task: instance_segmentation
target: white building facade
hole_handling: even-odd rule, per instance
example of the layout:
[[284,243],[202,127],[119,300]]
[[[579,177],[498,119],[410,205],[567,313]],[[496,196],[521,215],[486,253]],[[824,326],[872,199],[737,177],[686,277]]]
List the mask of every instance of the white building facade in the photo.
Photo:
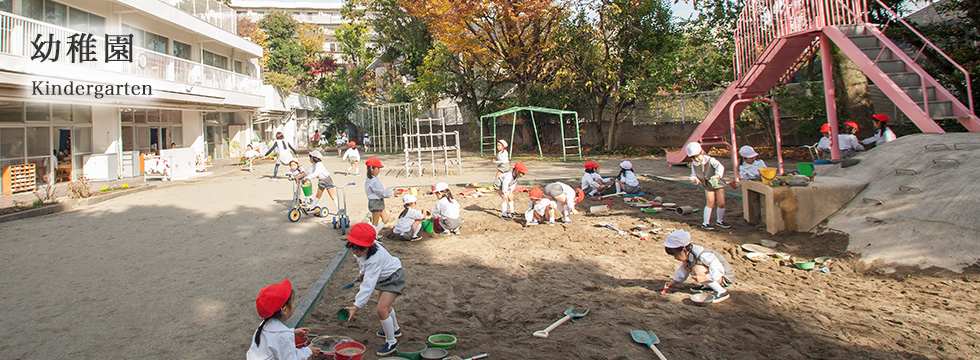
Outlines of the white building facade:
[[25,0],[0,0],[0,167],[28,163],[35,164],[38,182],[68,181],[83,174],[91,179],[112,179],[137,175],[139,154],[154,154],[170,148],[188,148],[201,157],[221,158],[233,155],[238,129],[249,129],[256,110],[264,105],[258,61],[263,49],[235,34],[235,13],[217,1],[197,0]]

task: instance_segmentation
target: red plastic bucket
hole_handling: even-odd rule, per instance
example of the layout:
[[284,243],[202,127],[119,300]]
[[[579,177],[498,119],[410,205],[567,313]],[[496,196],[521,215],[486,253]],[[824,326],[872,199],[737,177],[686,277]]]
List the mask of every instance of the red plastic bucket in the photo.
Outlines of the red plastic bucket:
[[334,348],[335,360],[361,360],[365,351],[365,346],[355,341],[347,341],[336,345]]

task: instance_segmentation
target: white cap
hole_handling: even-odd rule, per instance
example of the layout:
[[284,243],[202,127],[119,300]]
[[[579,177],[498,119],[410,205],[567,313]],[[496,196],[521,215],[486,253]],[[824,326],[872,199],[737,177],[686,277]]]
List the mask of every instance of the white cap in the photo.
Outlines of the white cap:
[[418,200],[417,199],[415,196],[409,194],[403,196],[403,204],[407,204],[414,203]]
[[701,153],[702,152],[702,148],[700,144],[695,142],[693,142],[686,145],[685,149],[687,156],[694,156]]
[[508,145],[508,144],[504,139],[500,139],[496,141],[505,147],[509,146]]
[[314,150],[309,152],[309,156],[316,158],[322,158],[322,157],[321,153],[317,150]]
[[679,248],[684,247],[690,244],[691,234],[684,230],[676,230],[668,235],[665,242],[662,245],[668,248]]
[[438,192],[446,190],[450,187],[449,186],[447,183],[443,182],[440,182],[436,184],[433,191],[436,192]]
[[632,169],[632,163],[629,161],[624,161],[620,163],[620,167],[623,169],[630,170]]
[[754,149],[750,146],[745,145],[747,146],[742,146],[738,151],[741,156],[747,158],[753,158],[758,156],[758,153],[754,151]]

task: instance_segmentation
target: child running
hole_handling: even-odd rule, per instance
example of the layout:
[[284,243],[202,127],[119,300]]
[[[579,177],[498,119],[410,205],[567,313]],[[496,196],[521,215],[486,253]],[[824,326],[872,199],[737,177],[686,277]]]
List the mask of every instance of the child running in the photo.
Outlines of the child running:
[[385,209],[384,198],[389,198],[394,195],[393,191],[385,190],[378,177],[380,170],[383,166],[379,159],[373,157],[368,159],[365,163],[367,167],[367,179],[365,182],[365,190],[368,200],[368,208],[371,213],[371,223],[375,228],[375,232],[379,232],[389,220],[389,216]]
[[460,235],[461,220],[460,215],[460,205],[457,201],[453,199],[448,183],[440,182],[435,185],[434,192],[438,200],[432,215],[435,225],[442,229],[442,234],[451,234]]
[[499,177],[504,173],[510,170],[508,151],[506,149],[508,145],[506,141],[500,138],[496,143],[497,156],[493,163],[496,164],[497,173],[496,176]]
[[713,251],[691,243],[691,234],[683,230],[677,230],[668,235],[663,245],[667,254],[682,262],[676,271],[671,281],[666,283],[660,294],[666,294],[674,285],[684,282],[691,274],[700,285],[690,288],[696,291],[713,291],[706,301],[713,303],[718,303],[729,299],[729,294],[725,287],[732,284],[734,271],[723,256]]
[[252,144],[248,144],[245,153],[244,151],[244,156],[245,160],[248,164],[248,171],[251,172],[253,171],[253,164],[256,158],[260,157],[260,153],[253,148]]
[[322,161],[322,154],[317,150],[313,150],[309,154],[312,165],[308,173],[311,181],[316,181],[318,189],[316,196],[312,201],[309,206],[310,207],[316,206],[325,191],[326,190],[337,208],[339,210],[339,205],[334,184],[332,180],[330,171],[326,169],[325,165]]
[[426,219],[425,212],[427,212],[426,208],[417,209],[417,198],[412,195],[404,195],[403,200],[404,209],[400,214],[396,223],[392,231],[394,235],[402,240],[414,241],[422,239],[419,233],[422,227],[422,221]]
[[287,278],[280,283],[268,286],[262,289],[255,300],[257,312],[263,320],[255,332],[249,349],[246,354],[247,360],[292,359],[310,359],[320,352],[319,348],[306,346],[296,349],[296,336],[309,336],[309,328],[292,329],[286,326],[283,322],[291,316],[295,310],[291,284]]
[[392,255],[383,247],[374,241],[377,235],[375,228],[366,223],[358,223],[351,228],[346,246],[355,255],[359,268],[359,274],[357,278],[361,283],[359,290],[355,297],[354,305],[346,308],[349,313],[349,321],[353,320],[357,311],[365,306],[369,300],[374,290],[378,290],[377,313],[381,322],[382,330],[378,331],[377,335],[385,338],[385,342],[376,353],[377,356],[386,356],[395,352],[398,344],[396,338],[401,336],[402,332],[397,321],[395,311],[392,305],[396,298],[404,293],[406,281],[400,260]]
[[353,141],[348,142],[349,148],[343,155],[343,160],[349,161],[349,168],[346,170],[346,174],[351,174],[353,168],[355,175],[359,176],[359,165],[358,165],[360,157],[359,153],[356,147],[356,143]]
[[637,194],[643,191],[639,186],[638,180],[635,175],[632,169],[633,165],[630,161],[624,161],[620,163],[621,170],[618,176],[614,179],[615,181],[616,192],[625,192],[629,194]]
[[[514,207],[513,192],[516,187],[518,179],[527,173],[528,169],[523,162],[517,162],[511,170],[500,174],[495,180],[492,187],[499,192],[498,193],[501,197],[502,201],[501,205],[502,213],[501,217],[505,219],[512,219],[511,214],[516,214]],[[508,213],[508,205],[510,210]]]
[[546,185],[544,189],[544,194],[547,195],[555,200],[555,209],[561,212],[564,223],[572,223],[571,214],[576,214],[579,212],[575,209],[576,197],[576,191],[568,185],[560,182],[557,182]]
[[272,181],[277,181],[278,170],[280,165],[288,164],[290,160],[294,158],[295,149],[289,142],[285,140],[285,135],[281,132],[277,132],[276,139],[273,144],[265,154],[266,157],[274,151],[277,152],[277,157],[273,175],[270,179]]
[[710,223],[710,217],[717,200],[717,206],[718,210],[716,220],[716,225],[723,228],[731,228],[730,224],[723,221],[725,210],[725,190],[721,181],[724,171],[724,167],[718,160],[705,154],[699,143],[693,142],[686,145],[686,154],[692,159],[691,166],[692,172],[690,177],[691,181],[700,186],[704,189],[706,200],[701,228],[705,230],[714,230],[714,228]]
[[529,191],[529,196],[530,200],[529,206],[525,213],[525,218],[527,226],[536,225],[542,222],[547,218],[550,226],[555,226],[555,203],[549,199],[543,197],[543,191],[537,187]]
[[603,191],[609,189],[609,182],[613,179],[609,178],[603,178],[599,173],[600,164],[590,161],[585,162],[585,173],[582,178],[582,183],[581,188],[586,194],[595,198],[602,194]]

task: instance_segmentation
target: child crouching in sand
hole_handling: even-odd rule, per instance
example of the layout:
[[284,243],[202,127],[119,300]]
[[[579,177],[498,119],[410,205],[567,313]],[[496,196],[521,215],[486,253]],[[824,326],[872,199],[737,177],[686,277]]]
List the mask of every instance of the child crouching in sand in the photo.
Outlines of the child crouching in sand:
[[713,251],[691,243],[691,236],[689,232],[682,230],[678,230],[669,234],[663,245],[667,254],[682,262],[681,266],[676,271],[672,280],[665,284],[661,294],[666,294],[668,290],[677,284],[683,282],[691,275],[700,285],[691,288],[692,290],[701,291],[714,291],[706,301],[717,303],[729,299],[729,293],[724,287],[732,284],[734,272],[723,256]]
[[387,356],[395,352],[398,344],[396,338],[401,336],[402,332],[397,321],[393,303],[398,296],[403,294],[406,283],[400,260],[388,253],[386,249],[379,244],[375,243],[376,233],[374,227],[366,223],[358,223],[351,227],[346,246],[356,257],[360,272],[357,278],[361,283],[359,290],[355,297],[354,305],[346,308],[349,313],[349,321],[353,320],[357,311],[365,306],[369,300],[374,290],[378,290],[377,313],[381,322],[382,330],[378,331],[377,335],[385,338],[385,342],[376,353],[377,356]]
[[247,360],[288,359],[309,359],[320,352],[319,348],[306,346],[301,348],[296,348],[296,337],[309,335],[309,328],[291,329],[282,322],[291,317],[294,311],[293,294],[291,284],[287,279],[280,283],[268,286],[261,290],[255,302],[258,314],[263,320],[253,335],[253,340],[246,354]]
[[525,213],[525,218],[527,226],[536,225],[548,219],[550,227],[555,225],[555,216],[556,204],[548,198],[544,198],[542,189],[537,188],[529,190],[529,195],[530,201],[529,206]]
[[395,236],[402,240],[414,241],[422,239],[419,233],[422,227],[422,221],[426,219],[425,212],[428,211],[424,208],[420,210],[417,207],[417,198],[412,195],[404,195],[403,200],[404,209],[400,214],[392,232]]
[[457,201],[453,199],[452,194],[447,183],[443,182],[438,182],[433,190],[438,199],[434,210],[432,214],[435,223],[441,230],[443,234],[454,234],[459,235],[462,221],[460,217],[460,205]]

